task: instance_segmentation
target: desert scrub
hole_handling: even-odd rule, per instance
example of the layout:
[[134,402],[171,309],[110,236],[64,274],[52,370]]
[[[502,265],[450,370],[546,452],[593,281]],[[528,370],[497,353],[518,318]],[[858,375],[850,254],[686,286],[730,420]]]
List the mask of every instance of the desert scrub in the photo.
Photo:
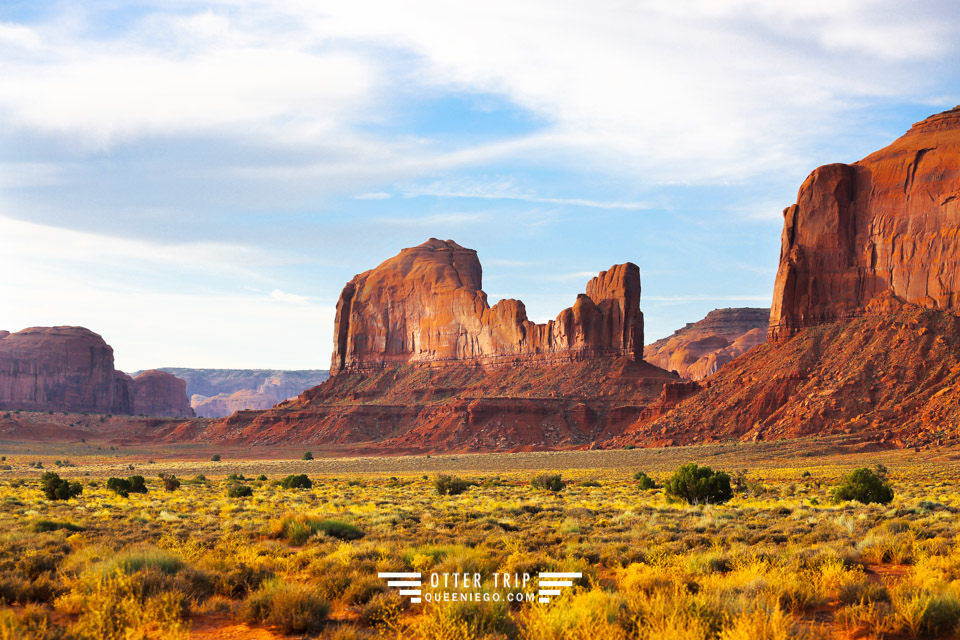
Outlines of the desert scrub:
[[165,490],[169,492],[175,491],[180,488],[181,484],[180,480],[174,475],[161,472],[159,476]]
[[530,484],[534,489],[545,490],[553,492],[558,492],[562,490],[565,485],[560,474],[540,474],[531,479]]
[[147,493],[144,476],[139,475],[135,475],[127,478],[110,477],[107,481],[106,488],[111,491],[124,498],[128,497],[130,493]]
[[40,477],[41,488],[45,496],[48,500],[68,500],[82,494],[82,486],[77,482],[69,482],[63,479],[57,474],[53,472],[46,472]]
[[342,521],[331,519],[321,519],[298,514],[291,514],[270,523],[267,532],[270,537],[283,539],[293,545],[302,545],[310,538],[319,533],[341,540],[354,540],[362,538],[365,534],[358,527]]
[[729,474],[722,472],[715,472],[709,467],[690,463],[680,467],[665,483],[666,495],[671,498],[683,500],[692,505],[707,504],[719,504],[729,501],[733,496]]
[[285,489],[308,489],[312,488],[313,484],[306,474],[299,474],[295,475],[289,475],[282,479],[280,483],[280,486]]
[[227,485],[227,497],[234,498],[249,497],[253,495],[253,491],[250,486],[237,482],[232,482]]
[[642,471],[639,471],[634,474],[633,478],[637,481],[638,488],[642,490],[651,490],[659,487],[656,483],[649,475]]
[[458,495],[464,492],[469,488],[470,484],[465,480],[456,476],[441,474],[435,478],[434,483],[436,490],[439,495]]
[[416,637],[433,638],[469,639],[474,638],[515,638],[517,634],[517,626],[510,614],[509,607],[505,601],[498,602],[459,602],[436,604],[429,606],[422,617],[415,624],[411,634]]
[[56,608],[62,612],[75,615],[78,619],[69,627],[72,637],[82,640],[124,640],[131,637],[164,639],[186,637],[187,626],[182,619],[183,607],[183,595],[174,591],[167,591],[151,594],[136,576],[119,572],[99,577],[83,584],[83,588],[57,599]]
[[283,580],[271,580],[247,598],[242,611],[243,618],[248,621],[273,625],[278,627],[287,633],[301,633],[320,630],[328,616],[331,605],[321,597],[313,587]]
[[836,504],[841,502],[855,500],[865,504],[870,503],[888,504],[893,500],[894,492],[882,475],[867,468],[858,468],[843,478],[842,482],[833,491],[831,501]]

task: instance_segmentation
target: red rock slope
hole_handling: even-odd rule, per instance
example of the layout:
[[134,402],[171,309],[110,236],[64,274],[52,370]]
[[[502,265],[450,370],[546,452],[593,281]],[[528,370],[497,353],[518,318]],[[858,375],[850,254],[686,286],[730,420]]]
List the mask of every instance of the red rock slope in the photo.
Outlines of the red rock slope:
[[724,365],[755,346],[764,342],[769,324],[769,309],[759,308],[729,308],[712,310],[703,320],[688,324],[671,335],[646,346],[644,350],[644,360],[669,371],[676,371],[681,377],[691,380],[701,380],[717,372]]
[[960,114],[960,107],[924,120],[890,146],[853,165],[829,165],[815,170],[800,189],[797,203],[786,210],[781,257],[770,320],[770,341],[732,362],[707,381],[704,389],[657,420],[638,423],[608,444],[676,444],[732,438],[774,438],[835,432],[869,433],[881,441],[924,446],[956,441],[960,430],[960,236]]
[[629,263],[613,267],[591,280],[572,308],[562,311],[556,320],[540,325],[527,320],[523,303],[508,299],[490,307],[481,286],[481,268],[475,252],[451,242],[432,239],[354,278],[345,288],[338,305],[332,379],[265,412],[240,412],[209,427],[200,438],[258,443],[309,442],[336,444],[373,442],[382,450],[470,450],[582,446],[613,436],[638,419],[649,419],[675,402],[676,395],[664,395],[664,385],[679,378],[641,360],[643,321],[639,307],[640,289],[639,268]]
[[83,327],[31,327],[15,333],[0,332],[0,408],[7,409],[74,411],[183,417],[194,417],[186,397],[184,383],[173,376],[162,372],[148,372],[134,379],[114,369],[113,349],[97,334]]

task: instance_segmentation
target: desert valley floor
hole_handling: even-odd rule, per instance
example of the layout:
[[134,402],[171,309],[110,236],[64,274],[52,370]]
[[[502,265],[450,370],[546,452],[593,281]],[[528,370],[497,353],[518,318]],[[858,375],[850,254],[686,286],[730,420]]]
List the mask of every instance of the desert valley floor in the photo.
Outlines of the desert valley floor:
[[[0,599],[18,604],[0,611],[0,638],[375,638],[636,638],[951,637],[960,622],[960,554],[956,546],[960,448],[885,449],[849,436],[782,441],[645,449],[304,459],[304,448],[236,450],[211,447],[120,447],[106,443],[0,444]],[[542,571],[581,573],[576,585],[547,604],[499,601],[411,602],[378,578],[379,572],[482,576],[482,590],[497,593],[491,575],[535,575]],[[731,473],[734,498],[724,504],[691,505],[666,499],[663,483],[678,467],[691,461]],[[896,494],[890,504],[833,503],[830,497],[843,476],[858,467],[882,470]],[[50,471],[81,486],[83,493],[65,500],[45,499],[40,475]],[[144,476],[144,492],[117,493],[110,480]],[[556,487],[542,481],[544,471],[561,476]],[[654,489],[638,477],[640,470],[653,480]]]

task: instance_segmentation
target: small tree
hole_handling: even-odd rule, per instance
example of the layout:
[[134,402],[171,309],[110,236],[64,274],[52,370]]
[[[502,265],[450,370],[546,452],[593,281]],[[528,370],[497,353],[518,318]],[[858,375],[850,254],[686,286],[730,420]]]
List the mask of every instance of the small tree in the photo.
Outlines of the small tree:
[[46,472],[40,477],[41,487],[47,499],[52,500],[67,500],[82,494],[82,486],[77,482],[69,482],[53,472]]
[[307,461],[315,459],[311,451],[307,451],[302,455],[302,460]]
[[709,467],[705,466],[701,467],[694,463],[690,463],[680,467],[665,484],[667,496],[672,498],[684,500],[690,504],[719,504],[730,500],[733,496],[729,475],[724,472],[715,472]]
[[638,487],[642,490],[649,490],[656,489],[658,486],[655,481],[644,472],[643,471],[639,471],[634,474],[634,479],[638,481]]
[[220,454],[216,454],[212,456],[210,460],[214,462],[218,462],[221,461],[221,457]]
[[854,500],[864,503],[874,503],[887,504],[893,500],[894,492],[884,478],[886,468],[882,469],[884,476],[867,468],[858,468],[842,479],[841,484],[834,489],[831,501],[836,504],[845,501]]
[[281,486],[285,489],[308,489],[312,488],[312,482],[306,474],[299,474],[297,475],[289,475],[281,481]]
[[454,476],[441,474],[436,477],[434,482],[438,495],[457,495],[466,491],[470,484],[464,479]]
[[560,474],[539,474],[532,479],[530,483],[533,488],[555,492],[561,491],[565,486]]
[[126,478],[110,477],[107,482],[106,487],[118,495],[125,498],[129,497],[129,493],[147,493],[144,476],[136,475]]

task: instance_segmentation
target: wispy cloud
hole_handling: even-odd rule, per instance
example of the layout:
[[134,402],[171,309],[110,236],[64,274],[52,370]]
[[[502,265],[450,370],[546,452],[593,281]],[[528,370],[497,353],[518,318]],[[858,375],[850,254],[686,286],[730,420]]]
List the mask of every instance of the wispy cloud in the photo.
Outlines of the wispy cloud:
[[497,181],[480,183],[474,182],[435,182],[428,184],[401,187],[403,195],[410,198],[426,196],[444,198],[458,198],[496,200],[510,200],[568,206],[607,209],[642,210],[652,207],[648,203],[638,202],[603,201],[584,198],[566,198],[542,196],[524,192],[512,179],[502,179]]

